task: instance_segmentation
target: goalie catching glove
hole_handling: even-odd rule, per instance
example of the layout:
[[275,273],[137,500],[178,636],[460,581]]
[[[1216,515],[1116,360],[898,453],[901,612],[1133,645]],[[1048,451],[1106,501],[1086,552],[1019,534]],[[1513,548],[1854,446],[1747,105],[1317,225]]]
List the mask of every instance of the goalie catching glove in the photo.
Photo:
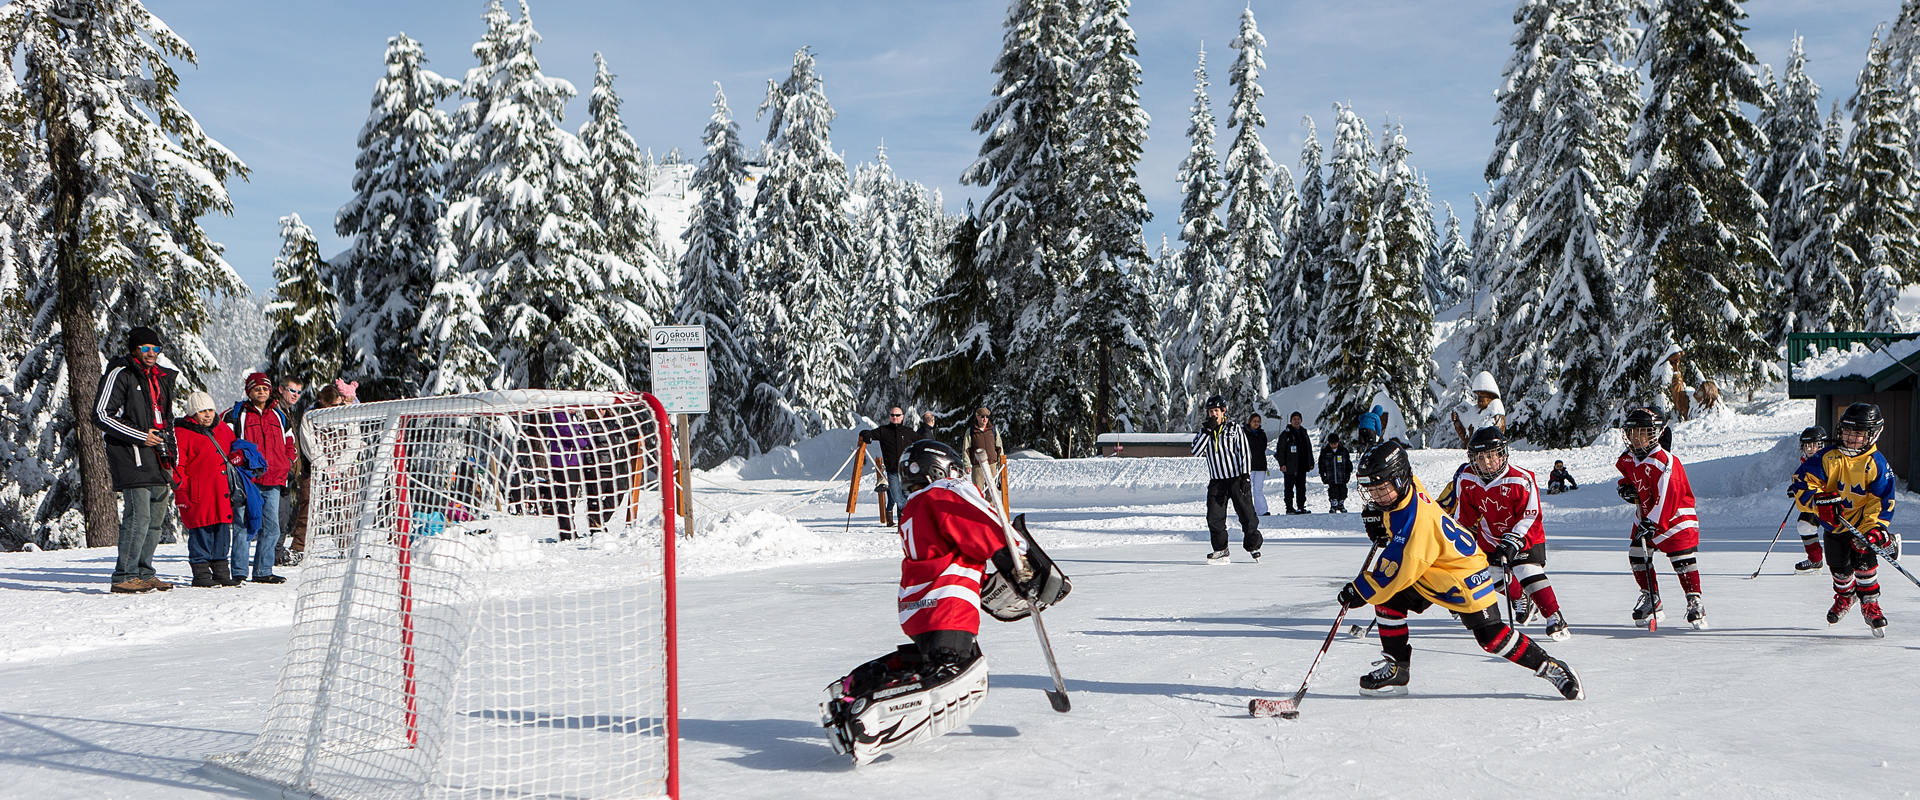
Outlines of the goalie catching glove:
[[981,588],[981,607],[996,619],[1005,622],[1019,621],[1029,616],[1034,604],[1044,609],[1060,602],[1071,592],[1071,581],[1040,547],[1027,530],[1025,514],[1014,517],[1013,526],[1019,533],[1030,574],[1025,581],[1020,580],[1017,560],[1009,548],[1002,548],[994,553],[991,560],[996,570],[984,577]]

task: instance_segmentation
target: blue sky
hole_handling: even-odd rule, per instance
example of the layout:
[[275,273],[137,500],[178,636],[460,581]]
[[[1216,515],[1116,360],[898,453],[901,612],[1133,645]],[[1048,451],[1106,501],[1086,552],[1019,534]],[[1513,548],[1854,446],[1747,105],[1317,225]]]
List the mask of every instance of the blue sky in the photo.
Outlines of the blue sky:
[[[786,0],[648,0],[641,3],[533,0],[533,19],[545,42],[536,52],[546,72],[590,89],[593,51],[604,52],[625,103],[625,120],[638,141],[661,156],[676,146],[697,157],[716,81],[723,83],[745,139],[765,135],[752,119],[769,79],[786,75],[795,49],[811,45],[837,116],[832,139],[852,164],[869,160],[883,140],[896,173],[942,190],[952,211],[983,190],[957,182],[980,145],[970,125],[988,99],[1007,4],[1001,0],[854,0],[816,4]],[[196,48],[201,66],[182,69],[181,96],[202,125],[249,164],[252,179],[231,185],[236,214],[203,220],[243,278],[258,292],[269,292],[280,216],[295,211],[317,230],[326,255],[344,247],[332,233],[332,215],[349,196],[357,131],[364,121],[387,38],[401,31],[422,42],[433,70],[458,79],[473,62],[469,48],[483,31],[481,2],[327,0],[305,3],[247,0],[149,0],[148,7]],[[1510,50],[1512,0],[1255,0],[1252,5],[1267,40],[1263,138],[1278,162],[1294,166],[1303,137],[1301,115],[1312,115],[1326,140],[1334,102],[1351,102],[1376,135],[1387,120],[1405,124],[1415,166],[1430,176],[1436,201],[1451,201],[1467,223],[1492,138],[1492,94]],[[1142,103],[1154,121],[1139,174],[1155,216],[1147,231],[1150,248],[1175,232],[1180,196],[1174,173],[1183,157],[1196,51],[1206,42],[1215,108],[1223,120],[1241,0],[1136,0],[1132,13],[1143,70]],[[1792,35],[1802,34],[1824,101],[1849,97],[1872,30],[1898,13],[1899,0],[1751,0],[1748,41],[1761,60],[1783,68]],[[586,114],[584,96],[571,105],[566,124],[575,130]]]

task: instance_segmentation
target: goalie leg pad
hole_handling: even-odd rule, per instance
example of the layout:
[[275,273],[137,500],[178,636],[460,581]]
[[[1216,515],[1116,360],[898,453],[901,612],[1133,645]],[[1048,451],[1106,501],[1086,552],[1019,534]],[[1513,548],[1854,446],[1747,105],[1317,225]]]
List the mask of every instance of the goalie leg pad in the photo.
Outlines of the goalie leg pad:
[[[930,740],[965,724],[986,697],[988,685],[987,660],[977,653],[956,670],[920,670],[920,664],[902,664],[901,657],[918,650],[915,645],[905,645],[897,652],[868,663],[827,687],[822,706],[822,721],[836,754],[850,755],[855,765],[867,764],[895,750]],[[922,679],[921,671],[937,672],[933,678]],[[901,665],[905,669],[891,668],[888,664]]]

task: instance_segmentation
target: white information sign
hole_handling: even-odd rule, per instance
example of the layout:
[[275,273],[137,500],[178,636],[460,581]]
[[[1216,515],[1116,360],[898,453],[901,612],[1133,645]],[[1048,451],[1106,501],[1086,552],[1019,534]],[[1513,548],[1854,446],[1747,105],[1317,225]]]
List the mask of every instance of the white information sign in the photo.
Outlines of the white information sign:
[[669,414],[703,414],[709,412],[709,395],[707,349],[707,338],[704,326],[656,326],[651,329],[652,392],[661,402]]

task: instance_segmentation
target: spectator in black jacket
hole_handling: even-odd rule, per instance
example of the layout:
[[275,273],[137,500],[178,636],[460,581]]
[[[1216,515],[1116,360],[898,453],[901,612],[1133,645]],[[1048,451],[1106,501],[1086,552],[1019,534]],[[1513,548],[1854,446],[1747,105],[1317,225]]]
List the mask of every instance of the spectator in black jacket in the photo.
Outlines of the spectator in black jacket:
[[1351,452],[1343,446],[1336,432],[1328,436],[1327,441],[1320,453],[1318,463],[1319,471],[1323,481],[1327,486],[1330,509],[1331,513],[1346,513],[1344,502],[1348,495],[1348,487],[1352,474],[1352,459]]
[[173,452],[171,420],[176,372],[158,365],[162,346],[156,331],[142,325],[128,331],[127,354],[109,360],[94,403],[93,423],[102,430],[114,489],[121,492],[123,505],[118,536],[118,560],[110,583],[113,594],[171,590],[172,584],[157,578],[152,560],[172,504],[170,471]]
[[1284,495],[1288,514],[1303,514],[1310,513],[1306,506],[1306,476],[1314,470],[1313,450],[1309,434],[1302,425],[1302,415],[1296,411],[1291,414],[1288,427],[1282,430],[1275,448],[1275,456],[1284,475]]
[[889,409],[889,421],[873,429],[860,431],[858,435],[861,443],[878,442],[881,447],[881,464],[887,482],[882,514],[883,524],[893,525],[895,510],[904,507],[905,501],[904,487],[899,476],[899,460],[907,445],[925,438],[931,438],[931,433],[924,435],[906,424],[903,409],[897,406]]
[[1262,426],[1262,417],[1258,414],[1252,414],[1247,423],[1246,435],[1248,442],[1251,460],[1251,492],[1254,509],[1259,516],[1268,516],[1269,512],[1266,498],[1264,494],[1264,482],[1268,476],[1267,450],[1269,443],[1268,437]]
[[1556,460],[1553,469],[1550,474],[1549,485],[1546,494],[1558,494],[1577,489],[1578,485],[1567,469],[1563,460]]

